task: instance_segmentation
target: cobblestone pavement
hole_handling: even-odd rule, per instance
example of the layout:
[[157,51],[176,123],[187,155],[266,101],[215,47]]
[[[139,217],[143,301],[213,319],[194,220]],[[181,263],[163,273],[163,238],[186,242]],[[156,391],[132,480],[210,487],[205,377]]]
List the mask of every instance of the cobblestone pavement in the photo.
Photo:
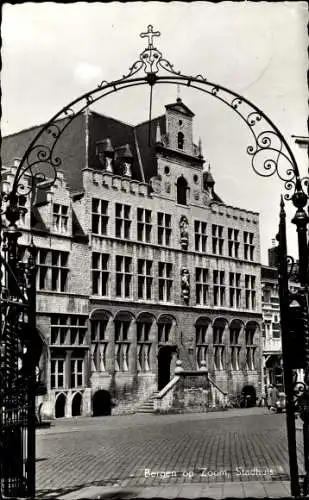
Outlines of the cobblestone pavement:
[[[191,485],[200,490],[205,485],[219,488],[221,484],[233,482],[234,489],[245,491],[249,482],[259,484],[282,483],[288,480],[288,459],[285,415],[270,414],[264,407],[251,409],[201,414],[165,415],[136,415],[112,417],[80,418],[56,421],[50,429],[37,430],[37,498],[54,498],[58,497],[73,498],[76,491],[88,488],[111,488],[158,487],[187,487]],[[301,432],[297,431],[299,436],[298,443],[300,472],[304,472],[301,450]]]

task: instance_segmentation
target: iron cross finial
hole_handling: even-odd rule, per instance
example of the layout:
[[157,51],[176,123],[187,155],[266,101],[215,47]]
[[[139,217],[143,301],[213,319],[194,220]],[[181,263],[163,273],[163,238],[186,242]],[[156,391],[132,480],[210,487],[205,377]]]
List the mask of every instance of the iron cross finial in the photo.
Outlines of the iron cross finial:
[[140,37],[145,38],[143,37],[148,37],[148,49],[154,48],[153,47],[153,37],[157,36],[157,37],[161,35],[162,34],[158,31],[154,32],[153,30],[153,26],[152,25],[148,25],[147,30],[148,28],[148,31],[140,34]]

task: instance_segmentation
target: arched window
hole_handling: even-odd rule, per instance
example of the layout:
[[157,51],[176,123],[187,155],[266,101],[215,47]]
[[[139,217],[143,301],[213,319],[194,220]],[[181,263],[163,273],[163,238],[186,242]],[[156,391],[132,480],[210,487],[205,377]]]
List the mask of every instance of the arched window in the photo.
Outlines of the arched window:
[[158,342],[159,344],[163,344],[171,342],[171,334],[173,323],[173,318],[168,315],[164,315],[159,318],[157,323],[158,325]]
[[225,343],[223,338],[225,329],[227,323],[224,318],[217,318],[213,324],[213,348],[214,366],[215,370],[225,370]]
[[234,319],[231,323],[229,328],[230,332],[230,368],[233,370],[240,370],[240,357],[241,345],[241,341],[240,337],[243,324],[240,320]]
[[129,312],[123,311],[119,311],[116,316],[114,320],[115,347],[115,371],[119,371],[124,372],[129,371],[129,353],[131,340],[130,339],[130,328],[133,317]]
[[210,323],[211,323],[210,319],[202,317],[197,320],[195,325],[196,341],[196,353],[197,369],[201,368],[202,364],[202,361],[207,361],[208,344],[207,337],[207,331]]
[[184,134],[181,132],[179,132],[177,137],[178,141],[178,149],[183,149],[184,147]]
[[184,177],[180,177],[177,181],[177,203],[183,205],[187,205],[187,195],[188,187],[187,182]]

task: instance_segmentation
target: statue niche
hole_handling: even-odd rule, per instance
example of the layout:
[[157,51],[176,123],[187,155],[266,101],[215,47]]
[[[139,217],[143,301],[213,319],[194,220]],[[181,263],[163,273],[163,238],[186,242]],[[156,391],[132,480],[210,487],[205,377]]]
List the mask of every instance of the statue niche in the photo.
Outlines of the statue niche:
[[183,268],[181,272],[181,284],[182,296],[185,303],[187,303],[189,302],[190,294],[190,275],[188,269],[184,268]]

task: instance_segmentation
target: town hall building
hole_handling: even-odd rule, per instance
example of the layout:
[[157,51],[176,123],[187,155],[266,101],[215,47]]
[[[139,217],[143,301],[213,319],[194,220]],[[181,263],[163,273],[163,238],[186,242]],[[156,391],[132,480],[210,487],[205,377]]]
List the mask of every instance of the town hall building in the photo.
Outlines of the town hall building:
[[[262,390],[261,297],[259,215],[255,212],[228,205],[228,200],[222,200],[215,184],[216,164],[211,171],[203,156],[201,141],[196,145],[193,140],[194,113],[178,98],[176,102],[166,106],[164,115],[134,126],[89,110],[75,118],[61,138],[57,152],[62,162],[56,183],[48,191],[37,188],[20,223],[22,248],[30,244],[31,235],[37,250],[37,328],[45,344],[41,367],[47,393],[40,397],[42,414],[50,418],[102,414],[136,410],[155,393],[164,389],[173,376],[178,359],[184,369],[195,371],[206,365],[209,376],[221,390],[236,397],[245,386],[251,386],[258,396]],[[8,190],[20,159],[39,126],[3,138],[2,161],[4,168],[3,189]]]

